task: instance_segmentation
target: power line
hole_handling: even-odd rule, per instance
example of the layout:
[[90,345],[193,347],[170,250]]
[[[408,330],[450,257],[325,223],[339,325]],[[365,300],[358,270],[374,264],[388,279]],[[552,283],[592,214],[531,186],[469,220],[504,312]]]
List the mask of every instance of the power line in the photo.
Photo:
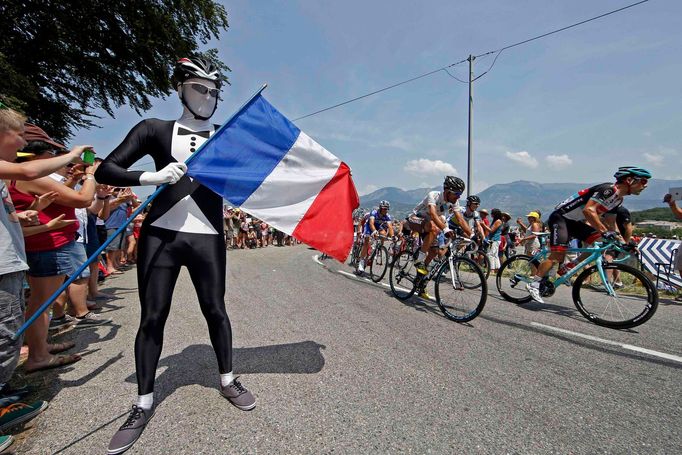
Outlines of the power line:
[[[505,46],[496,50],[489,51],[475,56],[477,58],[497,53],[490,67],[483,73],[473,80],[479,79],[489,72],[493,67],[499,56],[505,50],[567,30],[578,26],[616,13],[650,1],[648,0],[642,0],[637,2],[582,21],[515,43]],[[463,60],[423,74],[374,91],[322,109],[316,111],[294,119],[292,121],[297,121],[359,100],[391,89],[402,85],[434,74],[443,71],[451,77],[462,83],[469,83],[458,78],[449,72],[447,69],[463,63],[468,59]]]
[[581,21],[562,28],[558,29],[512,44],[493,51],[491,51],[475,56],[479,57],[497,52],[501,52],[508,49],[554,34],[564,31],[569,29],[607,16],[647,2],[650,0],[643,0],[615,10]]
[[466,59],[460,61],[432,71],[423,74],[409,79],[369,93],[337,104],[314,112],[294,119],[292,120],[295,121],[309,117],[353,102],[396,87],[431,75],[441,71],[447,71],[448,68],[458,65],[467,61]]

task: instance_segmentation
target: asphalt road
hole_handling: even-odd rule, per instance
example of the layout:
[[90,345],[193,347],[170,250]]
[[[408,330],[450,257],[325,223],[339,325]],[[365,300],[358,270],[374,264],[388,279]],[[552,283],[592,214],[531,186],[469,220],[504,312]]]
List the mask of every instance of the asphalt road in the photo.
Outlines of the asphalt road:
[[[590,324],[574,308],[567,291],[561,290],[545,304],[514,305],[500,300],[490,279],[490,296],[481,316],[466,325],[446,320],[434,303],[415,300],[401,302],[391,297],[388,287],[348,275],[350,268],[333,260],[316,261],[316,251],[301,246],[229,252],[227,309],[233,325],[236,372],[257,397],[258,405],[251,413],[237,410],[219,395],[217,366],[188,274],[182,272],[175,294],[157,377],[155,417],[129,454],[346,453],[575,453],[682,453],[682,305],[663,300],[655,316],[644,325],[628,331],[617,331]],[[111,280],[106,286],[124,299],[113,301],[103,313],[115,320],[114,326],[67,332],[63,339],[74,338],[89,355],[73,366],[31,381],[40,382],[52,401],[49,409],[37,418],[16,447],[17,453],[102,454],[136,395],[133,348],[139,313],[134,271]]]

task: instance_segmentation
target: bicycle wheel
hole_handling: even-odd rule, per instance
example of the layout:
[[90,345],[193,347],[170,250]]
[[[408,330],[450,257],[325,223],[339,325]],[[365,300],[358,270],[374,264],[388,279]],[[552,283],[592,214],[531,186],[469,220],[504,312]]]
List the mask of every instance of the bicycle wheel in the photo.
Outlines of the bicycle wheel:
[[357,242],[354,242],[350,257],[349,264],[352,267],[356,267],[358,263],[359,256],[361,251],[361,244]]
[[658,294],[653,283],[638,269],[619,263],[610,263],[602,265],[615,295],[609,296],[596,266],[592,266],[580,273],[573,286],[573,298],[575,306],[586,318],[597,325],[619,329],[631,328],[644,323],[652,317],[658,307]]
[[389,259],[388,253],[387,249],[383,246],[379,246],[372,254],[370,261],[370,279],[374,282],[378,282],[382,280],[387,270]]
[[525,287],[526,283],[531,281],[534,274],[531,267],[531,257],[526,255],[517,255],[511,257],[504,262],[498,271],[496,278],[496,286],[499,293],[506,300],[518,304],[527,303],[532,300]]
[[445,261],[436,275],[435,284],[435,294],[437,303],[447,318],[457,322],[464,322],[471,321],[480,314],[487,300],[487,283],[483,273],[478,265],[470,259],[465,257],[454,257],[452,269],[449,262]]
[[487,255],[481,251],[477,250],[470,253],[468,257],[476,263],[481,269],[483,273],[486,280],[487,280],[490,274],[490,261]]
[[389,274],[389,282],[392,293],[400,300],[405,300],[409,298],[414,294],[416,289],[415,284],[417,277],[417,273],[411,252],[404,251],[394,260],[390,267]]

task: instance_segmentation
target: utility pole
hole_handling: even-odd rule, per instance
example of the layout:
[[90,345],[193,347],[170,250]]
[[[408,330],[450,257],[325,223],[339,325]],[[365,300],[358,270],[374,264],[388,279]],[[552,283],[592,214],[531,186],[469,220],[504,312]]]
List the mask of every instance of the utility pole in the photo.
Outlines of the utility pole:
[[476,57],[470,54],[468,59],[469,65],[469,100],[468,123],[468,154],[467,177],[467,181],[466,185],[467,189],[467,196],[472,195],[472,171],[473,167],[472,160],[472,122],[473,100],[473,62]]

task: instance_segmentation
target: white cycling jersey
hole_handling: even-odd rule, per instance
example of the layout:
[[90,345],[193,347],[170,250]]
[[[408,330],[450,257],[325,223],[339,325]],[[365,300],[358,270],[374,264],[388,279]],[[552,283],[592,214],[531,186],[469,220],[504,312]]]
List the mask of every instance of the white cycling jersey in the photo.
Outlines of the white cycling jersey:
[[428,206],[433,205],[436,209],[436,213],[440,216],[447,216],[452,206],[452,210],[462,211],[458,200],[453,204],[446,201],[444,197],[444,192],[440,191],[430,191],[425,197],[413,210],[413,215],[429,220],[431,219]]

